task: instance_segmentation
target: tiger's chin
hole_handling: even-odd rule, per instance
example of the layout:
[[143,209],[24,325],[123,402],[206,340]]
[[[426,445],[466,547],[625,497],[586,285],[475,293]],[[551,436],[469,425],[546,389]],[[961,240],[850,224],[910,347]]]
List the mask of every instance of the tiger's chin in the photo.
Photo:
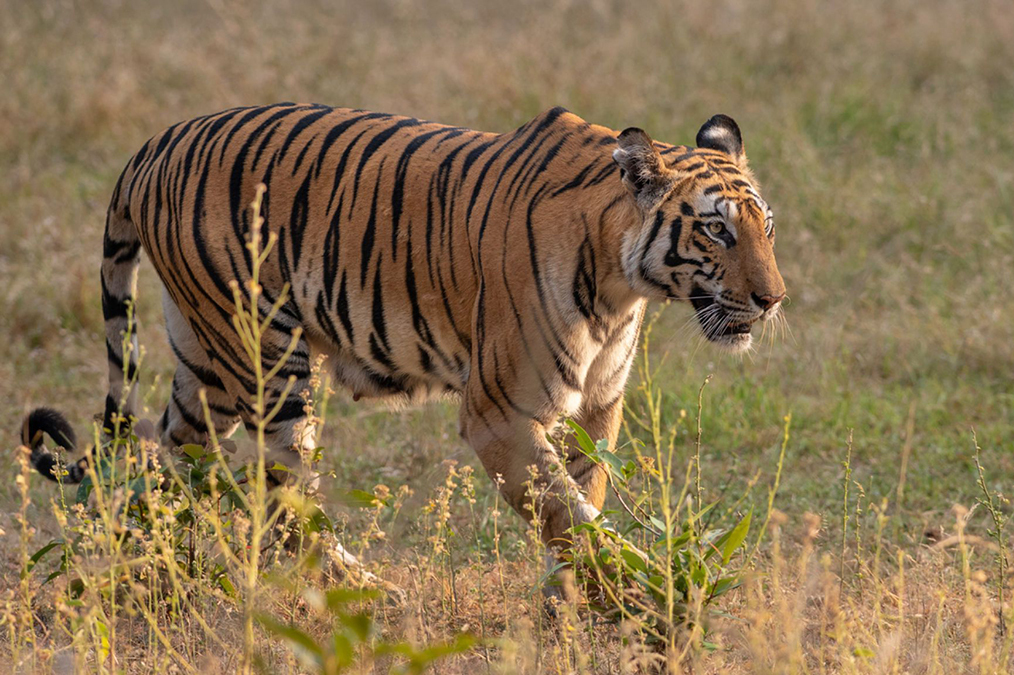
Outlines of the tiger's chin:
[[714,345],[727,353],[741,353],[749,350],[752,344],[751,329],[756,320],[740,321],[735,321],[710,297],[697,295],[692,301],[702,331],[706,339]]
[[726,335],[713,336],[705,334],[708,340],[714,345],[723,351],[732,354],[744,353],[750,349],[753,341],[752,336],[749,332]]

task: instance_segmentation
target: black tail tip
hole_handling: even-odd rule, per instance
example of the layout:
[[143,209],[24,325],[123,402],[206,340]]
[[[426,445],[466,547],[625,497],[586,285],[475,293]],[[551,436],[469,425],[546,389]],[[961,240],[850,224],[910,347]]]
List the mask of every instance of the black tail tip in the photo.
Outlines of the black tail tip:
[[48,435],[57,445],[69,450],[74,450],[76,446],[76,435],[66,417],[61,413],[51,408],[41,407],[33,410],[27,415],[22,424],[22,443],[33,450],[41,446],[44,436]]

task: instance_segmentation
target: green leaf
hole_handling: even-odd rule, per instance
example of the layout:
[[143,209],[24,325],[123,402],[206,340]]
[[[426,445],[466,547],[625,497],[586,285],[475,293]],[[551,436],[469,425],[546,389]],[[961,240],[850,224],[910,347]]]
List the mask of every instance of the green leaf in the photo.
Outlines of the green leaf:
[[584,532],[595,533],[602,531],[602,530],[598,523],[594,522],[586,522],[573,525],[570,529],[572,533],[576,534]]
[[[147,486],[145,476],[139,476],[130,481],[126,486],[126,492],[132,502],[139,502],[144,495]],[[152,478],[150,482],[153,488],[158,485],[158,481],[156,478]]]
[[339,501],[344,505],[355,508],[372,508],[381,504],[372,493],[361,490],[349,490],[339,497]]
[[537,589],[540,589],[548,585],[558,585],[554,577],[555,577],[556,573],[568,566],[568,563],[560,561],[556,561],[551,567],[549,567],[541,577],[538,584],[530,590],[530,595],[535,593]]
[[367,642],[373,629],[373,624],[371,616],[366,611],[349,616],[349,615],[342,616],[342,622],[360,642]]
[[93,488],[92,480],[90,475],[86,475],[78,485],[76,493],[76,504],[86,505],[90,494]]
[[336,662],[336,664],[340,670],[346,666],[352,664],[354,659],[354,648],[349,636],[341,632],[335,632],[332,636],[332,647]]
[[667,529],[666,524],[661,520],[654,516],[649,516],[649,522],[660,532],[665,533]]
[[43,586],[65,574],[68,568],[67,564],[62,561],[60,566],[56,570],[49,574],[42,584]]
[[607,469],[614,477],[622,482],[626,483],[626,477],[623,471],[623,462],[615,453],[607,451],[599,453],[599,457],[605,465]]
[[356,602],[362,602],[379,599],[383,594],[377,589],[366,589],[336,588],[328,591],[325,596],[328,609],[334,612],[340,611],[345,605]]
[[875,652],[869,648],[863,647],[858,647],[854,649],[853,654],[858,657],[869,659],[875,657]]
[[376,651],[377,655],[398,655],[406,658],[409,662],[392,669],[391,673],[411,675],[418,675],[424,672],[429,665],[445,657],[466,652],[479,642],[471,634],[458,634],[453,641],[430,645],[421,649],[417,649],[406,643],[385,643],[378,646]]
[[195,444],[186,444],[181,447],[180,450],[192,459],[197,460],[202,459],[207,453],[203,446]]
[[266,471],[282,472],[291,474],[295,475],[295,472],[289,467],[279,462],[275,462],[274,464],[265,468]]
[[572,420],[566,420],[566,423],[572,430],[578,443],[579,448],[585,455],[594,460],[598,459],[596,456],[598,452],[596,444],[591,438],[589,434],[578,424]]
[[237,597],[235,588],[228,576],[228,575],[223,572],[217,578],[217,583],[228,596],[233,598]]
[[719,597],[728,591],[736,588],[740,586],[741,582],[738,576],[728,576],[720,579],[714,584],[710,594],[714,598]]
[[725,536],[728,532],[728,530],[721,528],[717,528],[704,532],[700,539],[701,544],[708,547],[712,546],[716,541],[720,540],[724,541]]
[[107,625],[98,619],[95,623],[100,637],[99,662],[104,663],[109,655],[109,633]]
[[620,552],[621,556],[628,567],[636,571],[647,573],[647,565],[641,556],[637,553],[624,545]]
[[57,569],[50,573],[42,584],[43,586],[57,578],[67,573],[70,567],[72,552],[70,548],[65,547],[60,558],[60,563]]
[[37,564],[47,553],[55,548],[64,544],[63,539],[54,539],[35,552],[29,559],[21,573],[20,578],[23,579],[29,575]]
[[102,478],[109,479],[111,476],[115,467],[114,461],[111,457],[104,455],[100,455],[95,462],[96,473]]
[[742,544],[748,534],[752,517],[752,510],[747,513],[733,529],[719,540],[718,545],[722,551],[722,562],[723,566],[727,565],[731,557]]
[[304,529],[307,533],[316,532],[333,532],[334,528],[332,522],[319,506],[313,505],[309,513],[303,519]]
[[283,624],[266,615],[257,615],[256,619],[268,632],[288,642],[290,647],[304,666],[309,667],[322,668],[324,664],[324,653],[320,646],[308,635],[294,626]]
[[703,519],[705,515],[711,511],[720,502],[716,501],[707,505],[693,516],[694,519],[699,522]]

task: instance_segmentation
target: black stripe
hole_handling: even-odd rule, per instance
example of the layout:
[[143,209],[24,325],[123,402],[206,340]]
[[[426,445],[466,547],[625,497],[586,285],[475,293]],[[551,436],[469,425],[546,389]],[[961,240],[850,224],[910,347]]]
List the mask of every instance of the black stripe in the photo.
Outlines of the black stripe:
[[378,263],[374,278],[374,282],[372,308],[372,325],[374,333],[379,339],[386,353],[390,353],[390,345],[387,338],[387,331],[384,318],[384,309],[382,292],[381,271],[381,267],[378,261]]
[[551,194],[552,197],[556,197],[563,193],[579,187],[584,180],[597,163],[597,161],[585,166],[572,180],[556,189]]
[[317,121],[332,112],[331,108],[319,106],[315,106],[309,109],[313,112],[308,112],[301,117],[292,128],[282,144],[278,152],[278,161],[281,162],[284,158],[288,150],[302,132]]
[[[521,416],[534,419],[535,415],[533,411],[518,404],[508,392],[500,376],[501,370],[497,350],[492,350],[494,365],[493,371],[494,373],[494,381],[500,394],[508,405],[513,410]],[[515,368],[509,368],[512,372],[516,370]]]
[[[107,357],[109,361],[119,372],[123,372],[124,368],[124,364],[122,356],[119,352],[107,339],[106,343],[107,353]],[[135,380],[137,372],[137,365],[132,351],[127,367],[127,379],[129,383]]]
[[[114,263],[121,264],[130,260],[138,254],[140,245],[140,241],[136,238],[118,241],[113,239],[110,234],[110,227],[107,219],[107,223],[103,238],[103,259],[112,259]],[[112,209],[108,214],[107,218],[113,215]]]
[[207,433],[207,427],[204,421],[196,416],[186,409],[178,395],[175,384],[171,396],[171,400],[175,405],[180,414],[182,419],[195,431],[199,433]]
[[398,242],[397,238],[403,205],[404,192],[408,174],[408,166],[413,155],[429,140],[435,136],[443,134],[449,134],[453,137],[463,134],[463,130],[451,127],[438,129],[419,135],[406,145],[401,154],[396,165],[391,200],[391,231],[392,259],[397,259]]
[[666,254],[664,261],[667,266],[673,267],[693,261],[684,258],[680,255],[679,250],[680,239],[682,230],[682,217],[675,217],[671,223],[670,236],[670,246]]
[[[411,229],[409,229],[406,241],[405,274],[405,282],[412,311],[413,326],[418,336],[429,350],[433,351],[441,360],[448,371],[456,371],[450,360],[437,345],[419,302],[417,285],[416,285],[412,247]],[[429,352],[420,345],[418,348],[421,355],[420,362],[424,371],[428,373],[433,372],[433,368]]]
[[[352,208],[354,209],[358,193],[359,182],[366,164],[383,144],[387,142],[390,138],[402,128],[419,125],[421,121],[411,118],[404,118],[375,135],[370,141],[364,149],[357,168],[353,185]],[[378,168],[378,176],[380,171]]]
[[594,308],[597,291],[595,253],[589,237],[587,235],[578,250],[578,261],[572,285],[572,291],[574,300],[579,312],[587,319],[599,319]]
[[[345,168],[352,151],[359,141],[372,127],[367,127],[356,136],[352,140],[345,148],[339,161],[334,174],[332,192],[328,204],[327,209],[329,212],[333,205],[335,194],[337,194],[342,181],[345,176]],[[345,190],[343,189],[341,193],[341,198],[344,199]],[[352,212],[351,207],[349,213],[351,219]]]
[[306,404],[300,397],[289,397],[282,405],[275,416],[271,418],[270,423],[273,425],[291,421],[295,419],[300,419],[306,416],[305,408]]
[[[290,177],[295,177],[300,169],[305,158],[316,137],[315,136],[306,142],[296,159],[291,170]],[[309,173],[313,173],[314,169],[312,167]]]
[[217,404],[210,401],[207,401],[208,410],[228,419],[225,421],[232,422],[238,417],[236,410],[233,408]]
[[338,273],[340,257],[340,223],[344,194],[339,200],[338,207],[333,213],[330,225],[325,236],[323,256],[324,290],[327,308],[332,305],[334,289]]
[[589,188],[598,185],[618,171],[619,167],[612,162],[609,162],[598,172],[585,183],[585,188]]
[[376,334],[371,333],[368,341],[371,356],[374,360],[381,364],[391,372],[396,372],[397,369],[389,357],[388,353],[384,351],[378,343]]
[[538,262],[538,258],[533,217],[534,210],[540,202],[547,187],[543,185],[529,203],[527,211],[526,228],[528,243],[529,258],[531,266],[540,308],[546,320],[546,324],[559,351],[558,352],[550,346],[552,352],[556,352],[557,359],[561,355],[566,356],[570,362],[576,363],[574,356],[570,354],[553,324],[546,296],[546,292],[543,287],[542,274]]
[[[297,111],[300,109],[291,103],[280,103],[274,105],[251,108],[230,130],[223,141],[220,150],[218,163],[219,162],[220,167],[224,161],[225,152],[234,136],[250,121],[270,110],[281,108],[286,109],[272,115],[266,122],[274,120]],[[264,125],[261,125],[259,129],[254,132],[256,134],[260,133]]]
[[548,169],[550,163],[556,158],[565,142],[572,136],[568,132],[555,144],[549,148],[543,156],[542,160],[537,166],[533,164],[527,173],[529,177],[520,183],[509,208],[512,211],[517,200],[522,194],[528,194],[538,177],[543,175]]
[[346,274],[344,269],[339,286],[339,291],[336,306],[336,311],[341,322],[349,339],[349,342],[354,344],[354,339],[353,326],[350,315],[350,311],[346,287]]
[[214,389],[224,391],[225,387],[223,382],[215,372],[196,363],[187,358],[172,339],[172,335],[168,335],[168,342],[179,363],[194,375],[205,387]]
[[318,293],[317,302],[315,306],[315,316],[319,325],[323,328],[325,332],[335,346],[339,347],[343,346],[343,342],[338,334],[337,330],[329,314],[328,305],[325,305],[324,298],[322,293]]
[[[377,222],[376,217],[377,201],[379,192],[383,168],[386,158],[383,158],[377,172],[377,178],[373,193],[370,210],[365,228],[361,245],[361,257],[360,261],[361,267],[361,287],[365,287],[365,282],[376,238],[376,226]],[[354,188],[353,195],[353,207],[354,209],[355,192]],[[359,176],[357,173],[356,182],[358,182]]]
[[291,270],[292,274],[298,268],[301,255],[304,236],[309,220],[309,198],[312,179],[312,174],[308,172],[301,186],[293,199],[289,222],[289,236],[292,248],[292,259]]
[[132,298],[117,298],[109,291],[104,274],[100,275],[103,317],[106,322],[116,318],[125,318],[128,316],[129,304]]
[[[525,138],[506,161],[501,169],[497,182],[489,198],[491,201],[503,177],[513,165],[535,142],[542,132],[546,129],[561,115],[567,111],[563,108],[557,107],[547,112],[536,127]],[[513,145],[513,138],[511,143],[505,144],[484,166],[475,184],[466,214],[466,222],[470,221],[472,211],[481,189],[485,175],[498,157],[504,150]],[[482,228],[479,237],[481,241]]]
[[[304,111],[302,107],[288,107],[274,113],[262,122],[245,137],[242,144],[231,156],[232,162],[229,185],[230,209],[233,230],[238,240],[243,242],[246,232],[246,225],[245,220],[247,216],[242,188],[244,175],[246,171],[246,158],[253,144],[268,127],[286,117]],[[247,121],[256,115],[250,114],[236,125],[226,137],[222,143],[219,165],[224,161],[225,151],[234,133]],[[270,108],[256,110],[257,116]]]
[[[325,156],[331,147],[347,130],[360,121],[384,118],[385,120],[391,116],[383,113],[369,113],[347,119],[332,127],[325,136],[319,149],[316,164],[317,165],[315,177],[319,177],[323,166],[323,161]],[[363,131],[357,138],[362,136]]]
[[[487,380],[487,369],[484,365],[487,350],[485,336],[486,332],[485,317],[485,283],[480,280],[476,313],[476,352],[478,376],[480,385],[488,401],[492,402],[503,417],[507,418],[506,410],[494,396],[491,388]],[[491,351],[495,354],[495,346]],[[477,375],[473,372],[472,376]]]
[[[523,321],[521,312],[511,290],[511,284],[508,275],[507,256],[508,250],[507,243],[507,233],[505,228],[503,237],[502,258],[500,266],[504,290],[506,291],[508,302],[517,326],[516,337],[520,342],[528,360],[528,364],[534,364],[538,363],[531,346],[526,336],[527,331]],[[553,396],[549,388],[548,383],[541,369],[536,366],[534,373],[547,400],[553,400]],[[539,331],[544,343],[548,347],[548,342],[539,322],[535,320],[536,326]],[[549,348],[550,354],[554,351]]]

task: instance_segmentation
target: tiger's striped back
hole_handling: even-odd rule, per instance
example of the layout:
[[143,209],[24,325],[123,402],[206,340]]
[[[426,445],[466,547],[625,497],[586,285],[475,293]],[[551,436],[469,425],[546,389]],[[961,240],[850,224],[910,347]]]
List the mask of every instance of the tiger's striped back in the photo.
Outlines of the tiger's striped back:
[[[169,293],[229,375],[248,386],[253,373],[243,354],[229,348],[233,300],[229,281],[248,277],[249,262],[242,245],[250,230],[248,205],[259,182],[267,186],[262,212],[268,229],[278,235],[277,247],[261,274],[268,302],[288,283],[292,294],[277,322],[284,333],[301,324],[313,345],[319,343],[332,357],[338,378],[360,395],[420,395],[463,390],[468,377],[472,338],[471,316],[478,289],[477,266],[488,245],[475,247],[494,226],[502,253],[514,244],[502,245],[505,234],[527,248],[525,222],[532,205],[519,201],[557,197],[575,186],[546,181],[549,164],[568,161],[588,143],[613,144],[612,135],[583,124],[586,136],[559,132],[569,114],[556,108],[512,134],[496,135],[383,114],[311,105],[286,105],[234,110],[180,124],[151,139],[136,157],[127,187],[129,214]],[[615,171],[607,153],[577,175],[593,186]],[[309,354],[298,353],[289,368],[305,374]],[[502,232],[510,218],[518,220],[517,234]],[[544,233],[562,244],[559,231]]]

